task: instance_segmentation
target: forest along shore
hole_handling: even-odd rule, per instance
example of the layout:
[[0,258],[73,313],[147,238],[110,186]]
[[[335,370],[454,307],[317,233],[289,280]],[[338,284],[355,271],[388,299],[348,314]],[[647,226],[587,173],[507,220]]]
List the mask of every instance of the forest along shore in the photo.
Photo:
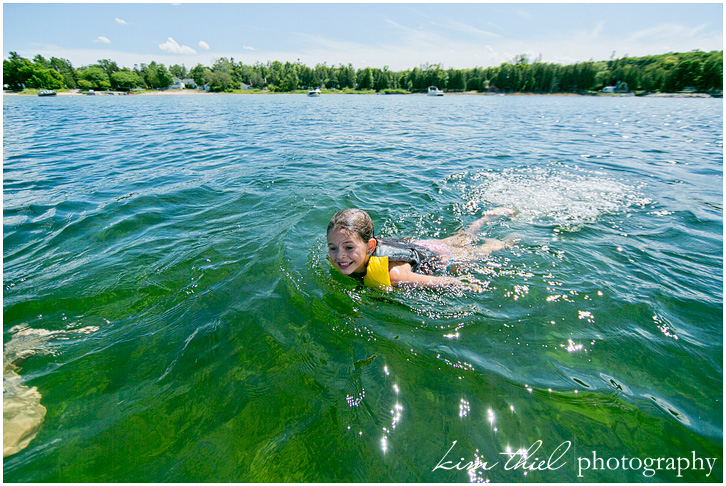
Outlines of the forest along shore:
[[177,64],[167,67],[153,61],[130,69],[108,59],[101,59],[95,64],[74,68],[68,60],[53,57],[49,60],[37,54],[31,61],[10,50],[8,59],[3,61],[3,84],[8,90],[39,89],[65,90],[74,89],[102,91],[159,90],[193,87],[203,87],[212,92],[268,91],[289,93],[316,87],[323,89],[363,92],[426,93],[430,85],[447,92],[581,94],[610,93],[672,93],[695,92],[719,96],[723,89],[723,51],[702,52],[697,50],[686,53],[672,53],[634,58],[628,57],[606,61],[592,61],[563,65],[532,60],[524,53],[498,66],[457,69],[427,63],[415,68],[398,71],[368,67],[357,69],[351,64],[334,67],[323,63],[312,67],[296,62],[271,61],[249,65],[226,58],[217,59],[210,68],[199,64],[191,69]]
[[[301,93],[283,93],[264,90],[255,90],[248,92],[211,92],[198,89],[170,89],[166,90],[153,90],[136,92],[114,91],[95,91],[94,96],[124,96],[128,95],[139,96],[160,96],[233,95],[237,94],[246,95],[297,94]],[[513,92],[505,95],[507,96],[575,96],[590,97],[594,96],[601,97],[630,97],[634,96],[645,97],[672,98],[721,98],[710,94],[685,92],[681,93],[652,93],[648,94],[620,93],[547,93]],[[453,96],[504,96],[504,93],[496,93],[472,91],[464,92],[447,92],[446,95]],[[88,96],[87,92],[76,89],[63,91],[56,92],[58,96]],[[324,95],[342,95],[351,94],[355,95],[368,94],[387,94],[381,92],[359,93],[361,92],[324,91]],[[3,96],[37,96],[37,93],[24,93],[4,90]],[[407,93],[411,95],[425,96],[425,93]]]

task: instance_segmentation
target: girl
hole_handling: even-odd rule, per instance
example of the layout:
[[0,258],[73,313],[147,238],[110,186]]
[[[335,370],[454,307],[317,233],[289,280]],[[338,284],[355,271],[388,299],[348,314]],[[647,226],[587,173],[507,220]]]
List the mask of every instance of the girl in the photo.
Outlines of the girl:
[[448,286],[464,287],[470,290],[482,290],[477,286],[464,282],[456,278],[431,275],[434,271],[443,269],[452,261],[468,261],[485,258],[493,251],[508,247],[508,242],[491,239],[478,246],[474,245],[477,238],[476,233],[486,222],[500,216],[512,216],[514,212],[505,208],[497,208],[490,211],[463,231],[443,240],[423,240],[412,242],[398,239],[375,237],[372,220],[366,212],[358,209],[345,209],[336,213],[330,221],[327,228],[327,240],[330,261],[342,274],[353,276],[363,276],[364,282],[367,286],[387,291],[402,285],[433,287]]

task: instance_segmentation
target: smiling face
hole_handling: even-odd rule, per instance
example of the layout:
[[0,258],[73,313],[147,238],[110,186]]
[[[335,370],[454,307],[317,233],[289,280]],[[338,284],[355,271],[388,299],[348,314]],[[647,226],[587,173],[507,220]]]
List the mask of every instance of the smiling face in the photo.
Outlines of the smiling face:
[[358,234],[347,231],[337,228],[333,228],[328,232],[327,236],[329,256],[334,265],[345,275],[350,275],[354,273],[364,273],[370,256],[368,252],[372,252],[375,248],[375,240],[372,239],[367,242],[363,241]]

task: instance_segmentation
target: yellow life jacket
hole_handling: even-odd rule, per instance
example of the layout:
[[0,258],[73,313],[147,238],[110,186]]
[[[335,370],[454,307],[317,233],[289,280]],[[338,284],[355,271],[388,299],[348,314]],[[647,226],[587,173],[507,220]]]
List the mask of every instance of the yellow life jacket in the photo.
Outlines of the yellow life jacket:
[[377,289],[382,291],[389,292],[393,290],[389,274],[389,266],[388,257],[371,256],[367,265],[366,274],[364,277],[364,284],[369,287]]
[[[388,257],[371,256],[368,262],[363,280],[366,286],[379,290],[387,292],[393,291],[393,287],[391,283],[388,271]],[[339,270],[329,257],[328,258],[329,263],[335,268]]]

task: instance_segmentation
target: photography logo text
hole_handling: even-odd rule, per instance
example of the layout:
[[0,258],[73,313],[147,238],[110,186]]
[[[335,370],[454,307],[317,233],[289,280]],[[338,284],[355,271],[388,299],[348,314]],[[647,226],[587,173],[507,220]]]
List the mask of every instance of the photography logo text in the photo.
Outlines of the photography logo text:
[[477,474],[499,468],[508,471],[519,471],[525,474],[536,472],[554,471],[569,467],[578,478],[586,478],[618,471],[636,471],[649,479],[659,473],[664,474],[663,480],[672,477],[681,478],[685,472],[692,471],[702,473],[706,479],[710,477],[719,458],[699,457],[694,450],[681,457],[604,457],[593,450],[587,454],[574,457],[571,441],[566,441],[549,450],[544,449],[542,440],[538,440],[526,449],[521,449],[515,452],[508,451],[500,452],[497,458],[483,458],[477,450],[469,460],[453,452],[457,444],[455,440],[432,471],[450,470],[467,471],[468,475]]

